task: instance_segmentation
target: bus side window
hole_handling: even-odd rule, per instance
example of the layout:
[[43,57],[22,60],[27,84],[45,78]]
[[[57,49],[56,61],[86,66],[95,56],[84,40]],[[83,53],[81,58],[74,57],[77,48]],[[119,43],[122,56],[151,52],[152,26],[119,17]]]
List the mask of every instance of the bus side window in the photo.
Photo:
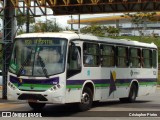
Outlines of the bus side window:
[[100,46],[101,50],[101,63],[102,67],[111,67],[115,66],[115,57],[114,59],[115,54],[114,47],[112,46],[106,45],[102,45]]
[[99,65],[99,45],[95,43],[84,43],[83,46],[83,62],[85,67],[89,66],[90,67],[94,67]]
[[152,66],[153,68],[157,68],[157,52],[158,51],[154,50],[152,52]]
[[130,48],[130,57],[129,55],[130,59],[130,67],[134,68],[138,68],[141,67],[141,59],[140,61],[141,58],[140,49],[134,48]]
[[128,49],[127,47],[117,47],[117,66],[120,67],[127,67],[128,65],[128,51],[127,53]]
[[152,60],[151,54],[151,50],[147,49],[143,49],[142,52],[142,54],[144,65],[143,67],[148,68],[152,67],[151,66],[151,58]]

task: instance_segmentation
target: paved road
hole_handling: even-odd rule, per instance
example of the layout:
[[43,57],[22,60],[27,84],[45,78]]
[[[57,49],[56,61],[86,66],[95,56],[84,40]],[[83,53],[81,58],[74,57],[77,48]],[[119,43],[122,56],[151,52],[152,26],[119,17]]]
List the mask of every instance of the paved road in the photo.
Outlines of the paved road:
[[71,105],[47,105],[44,109],[43,111],[34,111],[25,103],[19,102],[21,103],[16,103],[12,101],[10,102],[2,101],[0,104],[0,111],[18,111],[18,113],[22,113],[24,112],[28,114],[29,113],[34,113],[32,112],[38,113],[42,113],[40,114],[44,117],[50,117],[46,119],[49,119],[53,117],[63,117],[67,116],[67,118],[70,117],[78,117],[82,118],[86,117],[90,119],[93,118],[93,119],[99,117],[108,117],[112,119],[112,117],[117,117],[116,120],[122,119],[122,117],[132,118],[134,117],[145,116],[145,119],[150,119],[150,117],[153,117],[158,118],[156,115],[160,117],[160,89],[157,89],[156,93],[148,96],[138,97],[136,102],[134,103],[120,103],[119,100],[110,101],[101,103],[98,103],[94,104],[92,109],[86,112],[77,112],[75,106]]

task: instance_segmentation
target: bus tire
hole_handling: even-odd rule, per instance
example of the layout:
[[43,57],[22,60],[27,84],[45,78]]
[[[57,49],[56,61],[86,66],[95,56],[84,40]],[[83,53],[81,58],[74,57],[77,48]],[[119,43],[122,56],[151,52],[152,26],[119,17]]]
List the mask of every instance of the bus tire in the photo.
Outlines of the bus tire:
[[120,102],[125,103],[132,103],[136,101],[136,100],[138,89],[136,85],[137,84],[132,84],[131,88],[130,89],[129,96],[125,98],[120,98]]
[[138,89],[136,85],[137,84],[132,84],[131,88],[130,89],[128,100],[129,103],[132,103],[136,101],[136,100]]
[[40,110],[44,108],[45,104],[46,103],[40,103],[28,102],[29,106],[33,109],[36,110]]
[[88,110],[92,107],[93,99],[93,94],[90,88],[89,87],[85,87],[82,93],[81,101],[82,102],[78,103],[78,107],[79,111],[84,111]]

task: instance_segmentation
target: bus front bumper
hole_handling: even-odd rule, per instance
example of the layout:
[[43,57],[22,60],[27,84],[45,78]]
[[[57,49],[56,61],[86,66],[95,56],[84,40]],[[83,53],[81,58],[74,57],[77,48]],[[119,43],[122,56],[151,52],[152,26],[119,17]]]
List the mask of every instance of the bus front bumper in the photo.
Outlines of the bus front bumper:
[[14,89],[14,90],[10,87],[8,85],[7,90],[7,99],[10,100],[16,100],[14,101],[21,100],[34,101],[42,103],[53,103],[64,104],[65,102],[64,96],[64,92],[63,91],[61,87],[61,89],[55,90],[54,91],[49,89],[43,92],[26,91],[22,91],[18,89]]

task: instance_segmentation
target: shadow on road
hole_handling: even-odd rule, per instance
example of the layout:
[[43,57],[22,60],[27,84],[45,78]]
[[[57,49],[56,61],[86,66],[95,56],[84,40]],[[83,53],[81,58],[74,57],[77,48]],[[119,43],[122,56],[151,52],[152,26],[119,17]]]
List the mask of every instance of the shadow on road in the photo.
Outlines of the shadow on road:
[[48,105],[43,109],[38,111],[32,110],[29,112],[39,112],[41,113],[43,117],[57,117],[72,116],[81,116],[80,114],[84,112],[79,112],[76,106],[76,105],[71,104],[59,105],[54,105],[50,104],[52,105]]
[[140,103],[145,103],[150,102],[152,101],[143,100],[139,100],[138,102],[138,100],[133,103],[121,102],[118,100],[117,101],[113,101],[101,102],[95,102],[93,103],[93,107],[105,107],[109,106],[116,107],[117,105],[121,106],[122,104],[127,105],[129,105],[137,103],[137,104]]
[[[70,117],[68,116],[84,117],[95,117],[99,116],[100,118],[100,116],[109,117],[116,116],[115,113],[120,113],[116,115],[118,116],[116,117],[123,115],[127,115],[129,111],[92,111],[92,110],[84,112],[79,112],[77,109],[76,105],[72,104],[58,105],[54,105],[50,104],[52,105],[47,105],[43,110],[39,111],[36,111],[32,110],[28,112],[32,112],[36,113],[39,112],[41,113],[43,117],[64,117],[66,116]],[[122,107],[122,105],[124,109],[124,107],[128,107],[130,106],[126,106],[132,104],[136,104],[137,108],[142,104],[144,104],[148,102],[151,102],[149,101],[137,101],[134,103],[122,103],[119,101],[110,101],[108,102],[94,102],[93,104],[93,108],[100,107],[115,107],[117,106]],[[146,105],[145,108],[146,106],[148,110],[148,108]]]

